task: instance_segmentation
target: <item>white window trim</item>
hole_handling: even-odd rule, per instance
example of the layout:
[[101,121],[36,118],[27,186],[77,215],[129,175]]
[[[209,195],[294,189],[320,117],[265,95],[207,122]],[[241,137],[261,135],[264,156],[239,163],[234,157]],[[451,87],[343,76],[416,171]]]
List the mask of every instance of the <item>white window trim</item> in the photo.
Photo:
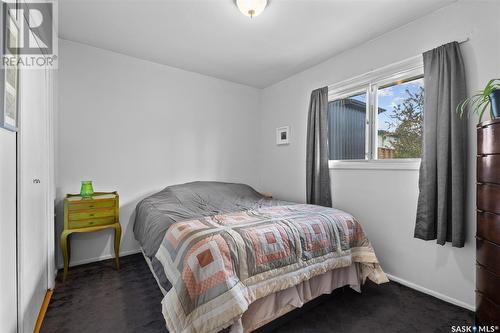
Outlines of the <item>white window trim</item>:
[[372,82],[390,83],[402,78],[408,77],[409,72],[415,71],[418,73],[414,76],[423,75],[423,57],[420,55],[414,57],[374,70],[368,72],[358,76],[332,84],[328,86],[329,101],[352,95],[353,92],[366,90],[366,87]]
[[329,160],[329,168],[333,170],[397,170],[418,171],[420,168],[421,159],[418,158],[414,159],[397,159],[375,160]]
[[423,57],[419,55],[366,73],[328,86],[328,102],[353,95],[365,91],[367,95],[366,127],[365,160],[342,160],[338,161],[330,160],[328,165],[332,169],[370,169],[393,170],[419,170],[420,163],[420,159],[395,159],[377,160],[377,131],[376,131],[378,118],[376,112],[378,108],[376,93],[379,87],[401,80],[423,75]]

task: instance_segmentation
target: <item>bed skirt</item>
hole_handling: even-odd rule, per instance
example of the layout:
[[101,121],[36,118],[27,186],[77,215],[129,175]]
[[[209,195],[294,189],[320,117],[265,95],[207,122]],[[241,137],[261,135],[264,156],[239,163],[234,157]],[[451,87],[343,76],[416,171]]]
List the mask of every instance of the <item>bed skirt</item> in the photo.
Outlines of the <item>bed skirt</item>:
[[[345,286],[349,286],[356,291],[360,293],[362,281],[362,277],[358,263],[353,263],[351,266],[335,269],[314,277],[299,284],[278,292],[273,293],[257,300],[250,305],[246,311],[229,329],[229,333],[245,333],[253,331],[263,326],[310,301],[324,294],[329,294],[334,290]],[[141,248],[144,257],[163,295],[166,295],[166,291],[161,285],[158,278],[155,273],[150,260],[144,253]]]

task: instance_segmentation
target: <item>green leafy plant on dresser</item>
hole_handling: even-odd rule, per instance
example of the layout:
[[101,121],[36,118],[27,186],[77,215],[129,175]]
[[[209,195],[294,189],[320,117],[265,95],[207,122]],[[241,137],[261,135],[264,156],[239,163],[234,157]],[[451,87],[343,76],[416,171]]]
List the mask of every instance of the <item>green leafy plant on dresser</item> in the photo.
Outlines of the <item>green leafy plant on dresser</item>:
[[492,119],[500,118],[500,79],[490,79],[487,83],[484,89],[479,91],[474,95],[467,98],[458,105],[457,110],[461,118],[466,112],[468,108],[469,114],[477,114],[479,117],[479,122],[481,122],[485,112],[489,109],[490,115]]

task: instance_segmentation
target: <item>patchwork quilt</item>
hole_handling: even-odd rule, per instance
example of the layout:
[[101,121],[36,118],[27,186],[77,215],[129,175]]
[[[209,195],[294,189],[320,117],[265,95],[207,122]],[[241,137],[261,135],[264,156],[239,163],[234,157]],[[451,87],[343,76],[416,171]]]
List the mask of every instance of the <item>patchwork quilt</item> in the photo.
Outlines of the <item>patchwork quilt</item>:
[[243,314],[251,303],[258,299],[298,284],[312,277],[337,268],[348,266],[355,262],[360,264],[363,281],[368,278],[377,283],[388,282],[387,278],[381,268],[371,245],[358,222],[349,214],[339,210],[312,205],[298,204],[263,208],[176,222],[169,227],[156,256],[173,286],[162,301],[162,308],[169,332],[217,332],[229,326]]

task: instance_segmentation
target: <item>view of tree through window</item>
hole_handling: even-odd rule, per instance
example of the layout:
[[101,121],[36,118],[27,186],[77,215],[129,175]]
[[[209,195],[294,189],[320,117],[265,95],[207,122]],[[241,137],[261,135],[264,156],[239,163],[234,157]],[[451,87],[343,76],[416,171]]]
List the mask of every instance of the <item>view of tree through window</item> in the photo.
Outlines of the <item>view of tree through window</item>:
[[379,108],[378,113],[377,144],[377,154],[379,159],[404,158],[420,158],[422,149],[422,127],[423,113],[424,91],[423,78],[419,78],[379,88],[377,94]]

